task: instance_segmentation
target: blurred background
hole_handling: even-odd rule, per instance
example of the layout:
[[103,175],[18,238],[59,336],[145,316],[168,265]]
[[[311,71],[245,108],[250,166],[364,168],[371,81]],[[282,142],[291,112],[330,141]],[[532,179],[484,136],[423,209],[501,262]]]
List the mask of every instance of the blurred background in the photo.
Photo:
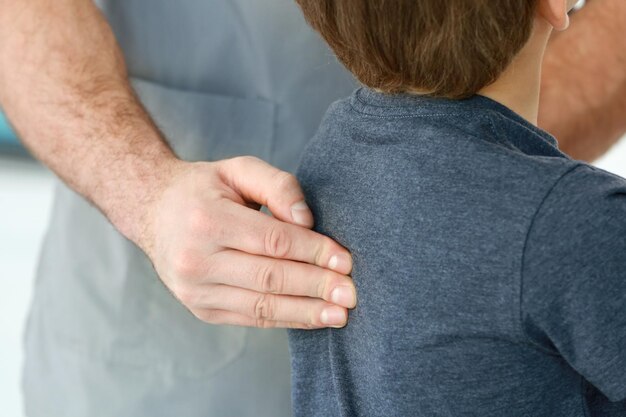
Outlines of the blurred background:
[[52,199],[53,183],[53,175],[29,157],[19,145],[0,112],[0,415],[8,417],[23,417],[21,394],[19,382],[22,358],[22,335],[31,294],[35,267],[40,242],[45,230]]
[[[22,349],[22,336],[30,299],[40,242],[44,234],[51,205],[54,185],[53,175],[30,157],[18,143],[0,112],[0,416],[15,417],[23,417],[20,383],[20,374],[23,356]],[[626,177],[626,136],[604,157],[594,164],[600,167]]]

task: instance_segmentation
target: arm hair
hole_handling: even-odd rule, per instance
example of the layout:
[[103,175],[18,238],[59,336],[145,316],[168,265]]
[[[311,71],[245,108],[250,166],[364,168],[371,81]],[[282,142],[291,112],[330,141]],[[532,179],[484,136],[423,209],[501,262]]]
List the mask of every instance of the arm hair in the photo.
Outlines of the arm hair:
[[72,188],[98,207],[124,235],[140,245],[150,227],[146,211],[158,197],[179,162],[140,103],[129,83],[124,59],[109,25],[91,0],[0,0],[0,103],[25,146]]

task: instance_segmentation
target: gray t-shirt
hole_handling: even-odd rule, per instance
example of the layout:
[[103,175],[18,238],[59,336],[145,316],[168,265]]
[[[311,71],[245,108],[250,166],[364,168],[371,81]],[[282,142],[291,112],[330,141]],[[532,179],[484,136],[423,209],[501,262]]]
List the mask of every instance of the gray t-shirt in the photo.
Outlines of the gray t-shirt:
[[571,159],[560,152],[554,138],[495,101],[479,96],[460,101],[403,95],[390,96],[360,88],[350,97],[333,104],[304,155],[298,175],[316,218],[316,228],[350,249],[354,257],[353,275],[360,300],[344,330],[290,331],[293,375],[293,400],[296,416],[482,416],[544,416],[548,417],[626,416],[626,180]]

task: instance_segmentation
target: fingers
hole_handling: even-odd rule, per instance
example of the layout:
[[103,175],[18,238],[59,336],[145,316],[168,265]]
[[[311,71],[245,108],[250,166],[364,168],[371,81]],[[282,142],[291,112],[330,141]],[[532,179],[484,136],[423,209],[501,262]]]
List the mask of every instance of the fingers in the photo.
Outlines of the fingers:
[[[172,294],[196,316],[207,322],[265,327],[286,327],[313,328],[346,325],[347,309],[355,306],[356,298],[354,286],[347,275],[352,267],[352,260],[347,250],[330,238],[289,222],[295,220],[290,207],[303,200],[302,192],[294,179],[254,158],[236,158],[232,160],[188,165],[188,173],[179,176],[159,201],[159,208],[155,212],[156,236],[151,258],[158,274]],[[273,217],[252,209],[255,202],[268,205],[278,215]]]
[[234,250],[225,250],[212,255],[207,261],[207,270],[199,284],[223,284],[263,293],[302,296],[322,299],[328,302],[347,308],[353,308],[356,304],[356,292],[353,282],[349,277],[333,271],[304,263],[285,260],[279,260],[257,255],[252,255]]
[[228,325],[263,328],[280,328],[303,329],[317,329],[317,327],[301,323],[293,322],[281,322],[266,320],[261,320],[225,310],[200,310],[194,315],[199,319],[208,323],[218,325]]
[[189,300],[187,304],[195,315],[204,320],[209,313],[203,310],[220,310],[238,314],[254,321],[256,327],[263,327],[258,325],[273,322],[291,323],[291,327],[296,325],[307,328],[344,327],[347,321],[347,309],[328,303],[322,300],[305,297],[288,296],[264,293],[222,285],[212,285],[206,287],[204,291],[199,291],[193,301]]
[[304,228],[282,222],[264,214],[230,202],[228,208],[224,210],[225,214],[223,219],[229,228],[220,235],[220,243],[223,247],[235,249],[253,254],[262,255],[273,258],[287,259],[312,264],[333,270],[342,274],[349,274],[352,268],[352,259],[350,253],[340,245],[328,237]]
[[194,269],[185,268],[178,270],[181,284],[173,287],[175,295],[194,315],[207,322],[215,324],[229,324],[262,327],[318,328],[325,327],[343,327],[347,319],[347,308],[353,308],[356,304],[356,292],[353,282],[349,277],[327,269],[304,263],[287,260],[269,258],[232,250],[223,250],[203,258],[204,262],[200,263],[193,262]]
[[220,162],[220,172],[225,182],[245,199],[267,206],[275,217],[283,221],[311,228],[313,225],[313,216],[305,201],[304,195],[296,178],[291,174],[276,168],[257,158],[249,156],[243,156]]

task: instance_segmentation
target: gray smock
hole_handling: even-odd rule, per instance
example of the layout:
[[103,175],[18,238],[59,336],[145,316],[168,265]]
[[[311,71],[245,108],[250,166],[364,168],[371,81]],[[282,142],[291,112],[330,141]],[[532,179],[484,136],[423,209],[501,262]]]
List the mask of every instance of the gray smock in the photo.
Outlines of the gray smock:
[[[288,344],[285,331],[209,325],[196,319],[168,293],[143,253],[110,225],[101,213],[64,185],[58,184],[50,224],[42,249],[26,336],[26,357],[23,384],[28,416],[116,416],[259,416],[278,417],[291,415]],[[314,133],[328,104],[353,90],[353,80],[304,21],[296,4],[288,0],[105,0],[99,2],[124,51],[137,92],[178,155],[187,160],[214,160],[245,154],[257,156],[285,170],[294,170],[305,144]]]

